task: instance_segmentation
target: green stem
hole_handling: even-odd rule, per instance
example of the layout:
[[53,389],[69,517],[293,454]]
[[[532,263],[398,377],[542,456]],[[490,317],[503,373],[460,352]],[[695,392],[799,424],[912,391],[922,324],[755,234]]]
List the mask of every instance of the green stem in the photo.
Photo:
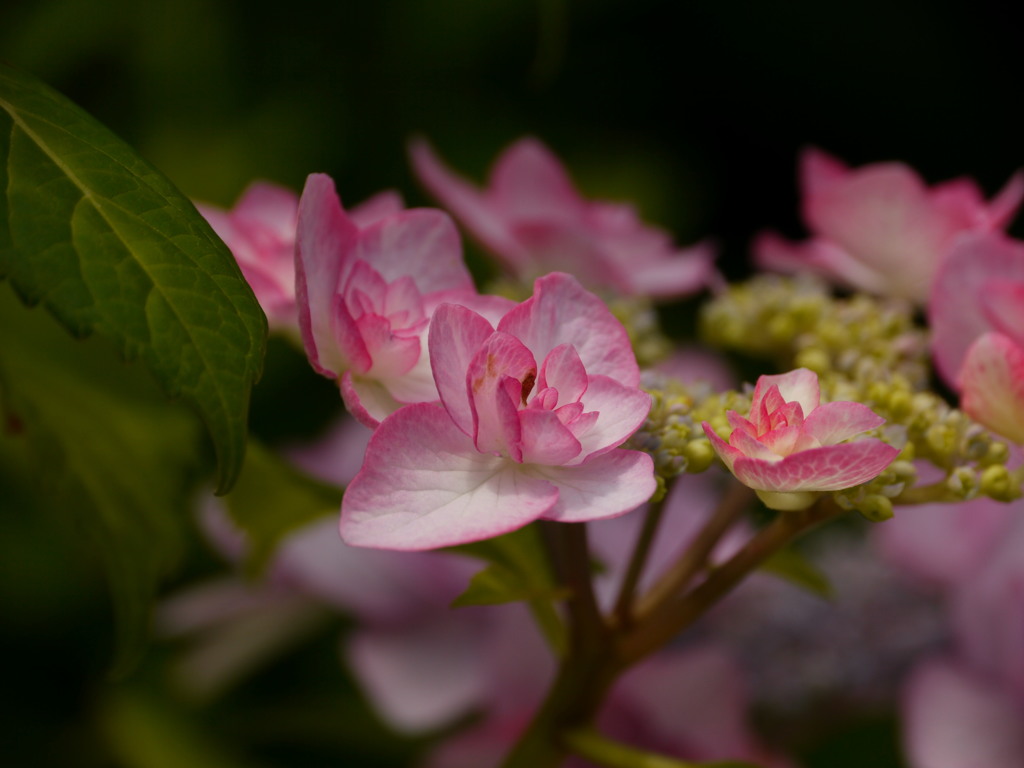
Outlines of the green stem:
[[635,593],[663,516],[666,495],[660,501],[650,504],[645,515],[644,523],[636,543],[618,594],[613,614],[618,626],[625,626],[631,623]]
[[[596,764],[610,768],[699,768],[696,764],[678,760],[636,749],[606,738],[592,729],[585,728],[566,733],[563,737],[563,741],[571,752]],[[739,767],[739,763],[729,764],[718,763],[721,768],[731,765]]]
[[892,500],[893,505],[906,505],[960,501],[950,490],[945,481],[941,481],[929,485],[913,487],[905,490]]

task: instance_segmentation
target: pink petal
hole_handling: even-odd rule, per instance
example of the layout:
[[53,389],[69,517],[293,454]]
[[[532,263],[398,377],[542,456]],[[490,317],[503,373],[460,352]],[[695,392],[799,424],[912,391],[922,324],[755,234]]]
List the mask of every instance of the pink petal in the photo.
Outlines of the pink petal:
[[267,182],[255,182],[248,187],[239,199],[233,212],[238,222],[244,226],[257,226],[271,232],[281,241],[294,242],[299,198],[292,190]]
[[993,685],[947,661],[929,661],[917,669],[908,684],[904,699],[904,738],[909,760],[913,768],[983,768],[1024,765],[1024,710],[1019,703],[1009,699]]
[[507,221],[502,212],[496,211],[478,189],[445,167],[426,141],[416,140],[411,143],[409,149],[413,168],[425,188],[458,218],[467,229],[490,251],[502,258],[514,269],[527,263],[528,257],[510,232]]
[[584,289],[575,278],[563,273],[553,273],[535,281],[534,296],[509,312],[498,325],[498,329],[520,339],[539,361],[545,359],[550,352],[561,344],[571,344],[576,350],[588,373],[606,375],[628,386],[639,386],[639,369],[626,331],[602,301]]
[[526,138],[515,143],[503,152],[496,162],[491,174],[488,199],[507,220],[577,220],[583,215],[584,203],[562,165],[549,149],[536,139]]
[[440,727],[469,712],[477,705],[484,692],[485,668],[479,653],[479,618],[469,609],[442,612],[431,621],[389,629],[363,629],[353,633],[346,650],[349,664],[375,707],[387,723],[402,733],[420,733]]
[[712,284],[715,276],[714,262],[716,254],[714,246],[709,243],[701,243],[692,247],[676,251],[657,261],[640,266],[634,270],[625,272],[630,290],[623,292],[628,294],[646,296],[656,299],[661,298],[672,298],[691,294]]
[[803,431],[812,436],[822,445],[833,445],[857,435],[880,426],[886,421],[862,403],[840,401],[823,404],[814,409],[804,422]]
[[583,429],[582,424],[570,426],[581,445],[580,459],[604,452],[620,445],[640,427],[650,411],[651,396],[640,389],[625,386],[610,378],[603,376],[591,376],[583,401],[584,411],[597,413],[598,417],[591,427]]
[[737,449],[733,447],[716,433],[708,422],[702,422],[702,427],[712,446],[719,457],[730,471],[734,472],[734,466],[736,461],[745,455]]
[[550,410],[525,409],[518,412],[518,418],[521,426],[522,458],[523,463],[553,465],[563,465],[581,455],[581,445],[571,431],[562,424],[557,413]]
[[[759,437],[758,442],[778,457],[788,456],[796,449],[798,442],[802,436],[802,432],[799,427],[784,426],[769,431]],[[747,453],[748,458],[755,454]],[[740,447],[737,443],[736,447]]]
[[1012,506],[985,498],[957,504],[927,504],[897,508],[895,517],[873,530],[881,550],[893,565],[923,581],[948,589],[972,577],[987,559],[1014,516],[1021,513]]
[[791,454],[780,461],[772,462],[754,458],[740,457],[734,461],[733,472],[740,481],[754,489],[770,491],[833,491],[851,487],[866,482],[881,473],[899,454],[899,450],[876,439],[870,438],[849,443],[810,449]]
[[363,229],[380,220],[398,213],[404,209],[404,202],[401,194],[393,190],[387,190],[377,194],[356,206],[349,211],[349,215],[352,220],[359,228]]
[[[669,650],[642,663],[623,676],[610,697],[612,705],[601,721],[609,733],[627,741],[657,744],[674,756],[694,761],[755,760],[760,766],[766,757],[764,749],[758,744],[748,720],[748,699],[741,671],[734,661],[717,648],[705,646]],[[641,724],[641,733],[628,733],[628,721]],[[615,714],[624,715],[618,723],[611,719]]]
[[852,171],[845,179],[824,189],[821,193],[805,198],[805,217],[810,229],[854,256],[868,267],[889,276],[888,293],[922,302],[926,301],[934,273],[944,255],[944,247],[957,230],[957,222],[949,220],[932,206],[925,183],[908,167],[898,163],[880,163]]
[[562,467],[535,465],[523,466],[524,471],[534,477],[546,480],[558,487],[558,498],[556,503],[542,515],[546,519],[568,522],[580,522],[615,517],[631,511],[648,500],[656,488],[651,457],[638,451],[619,449],[592,457],[580,465]]
[[992,228],[1005,228],[1018,211],[1024,196],[1024,172],[1019,171],[1012,175],[1003,188],[989,203],[989,223]]
[[402,404],[395,399],[380,382],[352,375],[349,371],[342,375],[340,386],[342,398],[347,410],[363,425],[371,429],[376,429],[384,418],[400,408]]
[[956,380],[968,348],[977,337],[993,328],[985,310],[986,299],[985,286],[995,279],[1018,283],[1024,282],[1024,245],[999,233],[964,235],[957,239],[937,275],[929,303],[929,322],[932,332],[932,349],[938,371],[951,386]]
[[813,239],[800,243],[792,243],[771,232],[763,232],[756,237],[752,245],[754,263],[759,269],[794,274],[809,272],[844,285],[876,293],[886,293],[887,276],[867,266],[833,243],[820,238]]
[[758,378],[753,395],[752,404],[760,403],[766,396],[772,387],[778,387],[778,391],[786,402],[798,402],[805,417],[818,407],[820,400],[820,392],[817,374],[805,368],[799,368],[783,374],[773,375],[763,375]]
[[1009,505],[1009,522],[998,532],[1000,536],[977,569],[955,587],[952,605],[953,628],[960,649],[973,668],[1000,682],[1005,689],[1014,692],[1024,704],[1024,522],[1024,503],[1018,501]]
[[310,174],[300,199],[296,239],[296,288],[300,327],[306,351],[312,365],[321,374],[336,378],[344,368],[344,361],[336,345],[332,327],[332,319],[335,313],[333,304],[343,264],[350,259],[358,236],[357,228],[344,214],[332,180],[324,174]]
[[457,426],[468,435],[474,435],[474,418],[465,374],[477,351],[495,330],[484,318],[467,308],[453,304],[442,304],[433,314],[428,335],[428,344],[430,363],[440,399]]
[[376,222],[360,232],[353,258],[365,260],[389,283],[409,275],[423,294],[447,290],[474,290],[473,282],[462,260],[462,249],[457,230],[449,217],[442,211],[427,209],[416,209],[398,213]]
[[840,160],[816,147],[807,147],[801,153],[799,163],[800,184],[804,195],[809,196],[819,195],[831,187],[845,180],[850,174],[848,167]]
[[[744,430],[733,431],[729,441],[730,445],[742,455],[748,458],[772,462],[780,461],[784,454],[780,454],[773,449],[770,444],[762,441],[763,436],[754,436]],[[799,434],[798,430],[792,441],[794,441]]]
[[[359,373],[367,373],[373,362],[363,336],[362,330],[348,308],[348,303],[342,294],[336,294],[332,297],[330,308],[332,314],[330,327],[331,335],[331,347],[319,347],[322,356],[329,350],[337,361],[333,364],[337,370],[331,375],[335,378],[350,367]],[[307,344],[307,355],[310,350]]]
[[983,311],[992,329],[1008,337],[1019,346],[1024,346],[1024,281],[1010,281],[1001,276],[995,276],[981,287],[984,300]]
[[986,332],[969,348],[960,375],[961,407],[964,412],[983,425],[1018,444],[1024,443],[1024,349],[1002,334]]
[[529,350],[517,339],[497,331],[485,340],[470,363],[466,375],[473,415],[473,433],[477,449],[483,452],[495,452],[522,461],[521,430],[518,411],[525,403],[528,392],[527,381],[531,386],[536,377],[537,365]]
[[469,437],[454,424],[444,409],[430,403],[404,407],[383,421],[370,441],[363,468],[347,489],[342,504],[341,535],[350,545],[384,549],[421,550],[455,545],[492,537],[517,529],[552,510],[560,491],[544,478],[524,475],[510,460],[478,452]]
[[536,388],[552,387],[558,391],[558,400],[555,407],[579,401],[586,391],[588,383],[587,372],[574,347],[568,344],[563,344],[551,351],[544,359],[539,372]]

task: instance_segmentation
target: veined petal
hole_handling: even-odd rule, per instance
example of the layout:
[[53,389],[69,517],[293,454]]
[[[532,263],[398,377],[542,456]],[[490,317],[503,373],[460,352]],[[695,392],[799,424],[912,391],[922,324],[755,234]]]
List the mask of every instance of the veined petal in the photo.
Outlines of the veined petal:
[[974,419],[983,425],[1018,444],[1024,443],[1024,349],[1002,334],[986,333],[969,348],[961,372],[959,384],[961,391],[961,408]]
[[454,224],[445,212],[431,209],[414,209],[401,212],[378,221],[360,232],[354,253],[355,258],[367,261],[389,283],[406,276],[410,276],[422,294],[445,290],[474,290],[473,281],[463,262],[461,242]]
[[[779,457],[785,457],[794,452],[802,433],[799,427],[782,426],[767,432],[758,438],[758,442]],[[747,452],[748,457],[753,455]]]
[[543,360],[539,373],[537,383],[538,388],[552,387],[558,391],[559,397],[555,407],[579,401],[587,390],[588,380],[587,372],[575,349],[570,344],[563,344],[552,350]]
[[591,426],[585,422],[586,415],[575,424],[569,424],[581,445],[581,459],[605,452],[620,445],[640,427],[650,411],[651,403],[650,395],[639,389],[625,386],[611,378],[603,376],[591,376],[582,402],[585,412],[599,414]]
[[653,462],[650,456],[638,451],[620,449],[591,457],[582,464],[574,466],[554,466],[532,465],[523,468],[533,476],[548,481],[558,487],[558,499],[551,509],[543,514],[543,518],[565,522],[579,522],[611,518],[627,513],[647,501],[656,489]]
[[402,404],[397,401],[379,381],[355,376],[349,371],[342,375],[340,389],[343,401],[347,409],[361,424],[375,430],[383,419],[400,408]]
[[743,430],[733,431],[728,443],[741,454],[749,458],[773,462],[781,460],[783,455],[773,450],[770,446],[762,441],[762,436],[755,436]]
[[701,423],[705,433],[719,457],[730,471],[734,473],[734,466],[736,461],[743,457],[743,453],[733,447],[716,433],[709,423],[705,421]]
[[752,402],[757,403],[766,397],[771,388],[776,385],[783,399],[787,402],[798,402],[805,417],[818,407],[820,400],[820,390],[817,374],[805,368],[799,368],[782,374],[760,376],[756,384]]
[[550,465],[563,465],[581,455],[581,444],[567,427],[563,425],[557,414],[550,410],[525,409],[518,412],[521,429],[522,459],[523,463],[531,463]]
[[428,347],[431,367],[439,396],[455,424],[467,435],[474,435],[473,413],[466,381],[466,373],[477,351],[494,330],[490,323],[480,315],[465,307],[453,304],[442,304],[433,314],[428,334]]
[[820,194],[836,184],[841,182],[849,176],[850,170],[841,160],[816,147],[807,147],[801,153],[799,163],[799,174],[801,187],[804,195],[809,196]]
[[332,374],[335,378],[350,368],[359,373],[364,373],[370,369],[372,360],[358,323],[350,312],[345,297],[340,294],[334,294],[330,306],[332,314],[330,328],[332,335],[330,348],[335,359],[333,365],[336,369]]
[[835,491],[861,484],[879,475],[899,455],[899,450],[876,439],[870,438],[848,443],[811,449],[792,454],[775,462],[741,456],[735,460],[732,469],[737,478],[746,485],[757,490],[778,491]]
[[404,338],[396,334],[387,318],[374,314],[367,314],[358,319],[356,323],[360,336],[372,361],[370,368],[360,372],[376,378],[396,378],[412,369],[420,358],[421,350],[420,339],[416,336]]
[[868,407],[862,403],[837,401],[820,405],[804,420],[803,431],[817,439],[821,445],[832,445],[864,432],[881,426],[886,420],[876,414]]
[[518,461],[522,461],[521,432],[518,410],[528,394],[527,381],[531,386],[536,378],[537,366],[532,354],[518,339],[497,331],[484,341],[466,370],[466,380],[473,416],[473,437],[479,451],[501,453]]
[[552,273],[535,281],[533,296],[509,312],[498,325],[498,329],[519,339],[531,350],[536,360],[542,360],[560,344],[570,344],[574,347],[589,375],[607,375],[628,386],[639,386],[639,368],[625,329],[598,297],[582,288],[576,279],[564,273]]
[[558,500],[559,489],[542,477],[523,474],[514,462],[477,451],[471,439],[456,426],[444,409],[433,403],[406,406],[383,421],[369,443],[363,468],[349,486],[343,499],[340,529],[343,539],[351,545],[396,550],[423,550],[465,543],[508,533],[549,512]]
[[324,174],[313,174],[308,177],[299,205],[296,238],[296,291],[300,328],[307,355],[315,370],[334,379],[343,371],[344,364],[333,335],[334,298],[338,290],[342,268],[350,260],[358,235],[358,230],[343,211],[332,180]]

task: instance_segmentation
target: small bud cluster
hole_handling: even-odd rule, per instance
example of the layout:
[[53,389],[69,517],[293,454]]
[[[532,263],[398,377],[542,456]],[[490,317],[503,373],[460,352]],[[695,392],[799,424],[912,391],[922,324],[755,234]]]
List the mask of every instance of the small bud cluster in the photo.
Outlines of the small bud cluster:
[[[1006,466],[1009,454],[1008,446],[929,389],[929,365],[925,332],[914,324],[909,306],[860,294],[847,298],[834,298],[823,284],[809,277],[792,278],[764,275],[733,287],[707,305],[702,317],[702,332],[711,344],[758,357],[770,356],[781,370],[802,366],[819,373],[823,401],[860,401],[888,421],[874,436],[902,448],[901,458],[872,482],[836,493],[837,503],[877,521],[891,517],[893,504],[921,501],[959,501],[982,495],[1005,502],[1021,496],[1020,481]],[[914,458],[926,460],[945,471],[946,479],[924,491],[915,485]]]
[[713,345],[758,357],[771,357],[781,371],[803,366],[825,377],[832,373],[858,381],[874,381],[881,377],[901,377],[916,391],[927,386],[929,372],[926,337],[923,331],[914,325],[909,306],[901,302],[880,300],[860,293],[845,299],[834,298],[824,284],[809,276],[793,278],[774,275],[762,275],[730,288],[705,306],[701,317],[702,335]]
[[659,489],[656,499],[663,493],[668,481],[682,473],[697,473],[705,471],[714,461],[715,453],[701,426],[703,421],[709,421],[720,434],[728,434],[731,430],[724,413],[729,410],[748,412],[750,407],[750,396],[733,391],[715,392],[710,385],[702,383],[689,385],[649,371],[644,374],[643,388],[652,396],[652,407],[644,424],[632,437],[625,447],[646,451],[654,460]]

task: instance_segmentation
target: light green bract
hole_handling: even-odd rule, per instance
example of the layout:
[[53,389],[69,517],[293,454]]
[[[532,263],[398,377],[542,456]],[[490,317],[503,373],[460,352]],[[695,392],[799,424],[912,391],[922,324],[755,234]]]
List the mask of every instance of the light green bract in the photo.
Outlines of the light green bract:
[[261,373],[267,322],[232,256],[187,198],[129,147],[68,100],[35,79],[8,66],[0,65],[0,260],[0,278],[7,278],[27,304],[41,303],[77,337],[94,333],[112,339],[127,359],[142,359],[168,395],[185,399],[198,410],[212,438],[218,458],[220,492],[226,491],[235,480],[243,462],[250,389]]

